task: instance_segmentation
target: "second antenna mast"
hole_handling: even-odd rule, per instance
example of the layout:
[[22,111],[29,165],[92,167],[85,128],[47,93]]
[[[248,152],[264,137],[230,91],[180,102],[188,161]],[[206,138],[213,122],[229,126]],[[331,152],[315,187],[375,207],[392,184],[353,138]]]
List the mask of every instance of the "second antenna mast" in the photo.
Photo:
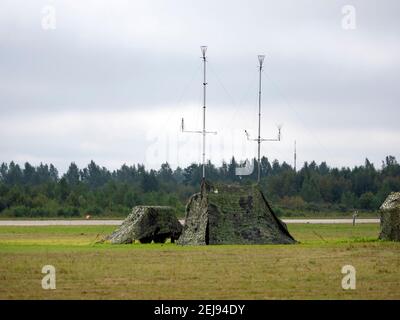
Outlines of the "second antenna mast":
[[196,131],[185,130],[184,125],[184,120],[182,117],[182,124],[181,126],[182,132],[194,133],[198,133],[202,134],[202,178],[204,181],[205,177],[206,155],[206,134],[215,134],[218,132],[210,131],[206,131],[206,89],[207,85],[206,78],[206,63],[207,61],[206,56],[207,46],[201,46],[202,57],[203,63],[203,128],[200,132],[200,130]]
[[250,137],[247,131],[245,130],[246,135],[248,140],[255,141],[258,143],[258,169],[257,180],[258,184],[260,182],[261,174],[261,142],[266,141],[280,141],[281,137],[281,128],[282,127],[278,126],[278,137],[274,139],[265,139],[261,138],[261,97],[262,81],[261,83],[262,77],[263,64],[265,56],[266,55],[258,55],[259,65],[259,80],[258,101],[258,137],[255,139],[250,139]]

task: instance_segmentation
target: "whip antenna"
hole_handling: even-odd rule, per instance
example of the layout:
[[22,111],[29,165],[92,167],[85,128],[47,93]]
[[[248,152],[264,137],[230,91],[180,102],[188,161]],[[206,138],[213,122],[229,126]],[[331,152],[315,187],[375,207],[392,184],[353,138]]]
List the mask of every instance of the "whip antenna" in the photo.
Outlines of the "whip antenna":
[[261,170],[261,161],[260,157],[261,157],[260,153],[261,149],[261,142],[266,141],[280,141],[281,139],[281,130],[282,126],[280,124],[278,127],[278,134],[277,138],[273,139],[267,139],[261,138],[261,93],[262,85],[261,81],[262,77],[261,77],[265,55],[258,55],[259,67],[258,66],[259,72],[259,76],[258,105],[259,109],[258,116],[258,137],[255,139],[250,139],[250,136],[246,129],[245,132],[248,140],[251,141],[256,141],[258,144],[258,171],[257,180],[258,184],[260,182]]
[[202,57],[201,57],[203,61],[203,129],[194,131],[186,130],[184,128],[184,120],[182,117],[181,128],[182,132],[189,133],[197,133],[202,134],[203,138],[202,147],[202,178],[204,181],[205,177],[206,155],[205,153],[206,147],[206,134],[217,134],[217,132],[211,131],[206,131],[206,88],[207,84],[206,79],[206,63],[207,61],[206,56],[207,46],[201,46]]

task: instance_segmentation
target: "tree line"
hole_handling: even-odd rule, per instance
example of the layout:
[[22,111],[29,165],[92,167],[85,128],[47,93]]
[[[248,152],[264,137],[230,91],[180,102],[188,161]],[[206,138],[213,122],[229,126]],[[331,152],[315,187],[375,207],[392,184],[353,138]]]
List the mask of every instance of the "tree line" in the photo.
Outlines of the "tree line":
[[[193,193],[198,192],[202,174],[202,165],[194,163],[185,168],[178,167],[173,170],[168,163],[163,163],[158,170],[146,169],[144,165],[122,165],[119,169],[111,171],[91,161],[85,168],[79,168],[75,163],[71,163],[67,171],[61,175],[53,165],[43,164],[33,166],[27,162],[22,167],[14,162],[2,163],[0,167],[0,217],[81,217],[86,215],[101,216],[126,216],[134,205],[168,205],[174,207],[178,216],[183,216],[186,202]],[[333,212],[346,214],[351,210],[376,211],[389,193],[393,191],[400,191],[400,166],[394,156],[387,156],[378,169],[366,158],[364,165],[352,167],[332,168],[325,163],[305,162],[300,170],[296,171],[288,163],[275,160],[271,162],[265,156],[261,160],[261,179],[260,186],[279,215],[289,216],[294,215],[317,214],[323,212]],[[251,184],[255,182],[257,173],[255,159],[253,161],[255,170],[249,176],[236,176],[236,167],[244,165],[233,158],[228,162],[224,162],[218,167],[209,162],[206,167],[207,177],[210,181],[228,183]]]

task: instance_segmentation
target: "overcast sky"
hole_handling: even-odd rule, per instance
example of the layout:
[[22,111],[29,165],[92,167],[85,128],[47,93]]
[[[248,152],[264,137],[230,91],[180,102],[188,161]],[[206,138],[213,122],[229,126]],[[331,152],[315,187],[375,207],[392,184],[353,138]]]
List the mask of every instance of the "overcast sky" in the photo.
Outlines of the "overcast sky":
[[[37,164],[41,162],[54,164],[63,172],[73,160],[82,168],[91,160],[111,169],[117,168],[124,164],[142,163],[154,169],[167,160],[173,167],[201,161],[201,135],[180,133],[180,121],[184,116],[187,129],[199,130],[202,123],[202,68],[199,45],[207,45],[208,67],[207,129],[219,131],[217,135],[207,136],[207,158],[218,164],[234,155],[238,159],[256,156],[256,143],[246,141],[245,128],[255,137],[257,129],[258,54],[266,54],[263,76],[262,133],[263,138],[275,138],[277,124],[283,124],[283,141],[262,144],[262,155],[293,164],[293,143],[297,139],[299,167],[304,161],[325,161],[333,167],[361,165],[367,157],[379,167],[385,156],[390,154],[399,158],[400,127],[399,122],[400,80],[399,1],[231,1],[180,1],[160,0],[156,1],[0,0],[0,161]],[[356,20],[350,20],[353,16],[342,9],[346,4],[354,7]]]

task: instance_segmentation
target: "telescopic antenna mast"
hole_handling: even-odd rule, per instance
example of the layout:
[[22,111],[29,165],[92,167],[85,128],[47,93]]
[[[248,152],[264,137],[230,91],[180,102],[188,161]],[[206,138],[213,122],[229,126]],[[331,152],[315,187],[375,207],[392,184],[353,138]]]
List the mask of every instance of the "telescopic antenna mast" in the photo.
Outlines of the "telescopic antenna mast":
[[203,141],[202,142],[202,179],[205,180],[206,152],[206,134],[217,134],[217,132],[213,131],[206,131],[206,88],[207,84],[206,79],[206,65],[207,61],[206,56],[207,46],[201,46],[202,57],[201,57],[203,61],[203,129],[201,130],[192,131],[188,130],[185,130],[184,125],[184,119],[182,118],[181,128],[182,132],[191,133],[197,133],[202,134]]
[[297,152],[296,139],[294,142],[294,171],[297,172]]
[[268,141],[280,141],[281,139],[281,126],[278,126],[278,134],[277,138],[271,139],[267,139],[261,138],[261,98],[262,80],[262,76],[263,64],[265,56],[266,55],[258,55],[259,67],[258,66],[259,72],[259,78],[258,105],[259,109],[258,116],[258,137],[255,139],[250,139],[250,136],[246,129],[245,132],[248,140],[251,141],[256,141],[258,144],[258,166],[257,183],[261,182],[260,181],[261,173],[261,142]]

